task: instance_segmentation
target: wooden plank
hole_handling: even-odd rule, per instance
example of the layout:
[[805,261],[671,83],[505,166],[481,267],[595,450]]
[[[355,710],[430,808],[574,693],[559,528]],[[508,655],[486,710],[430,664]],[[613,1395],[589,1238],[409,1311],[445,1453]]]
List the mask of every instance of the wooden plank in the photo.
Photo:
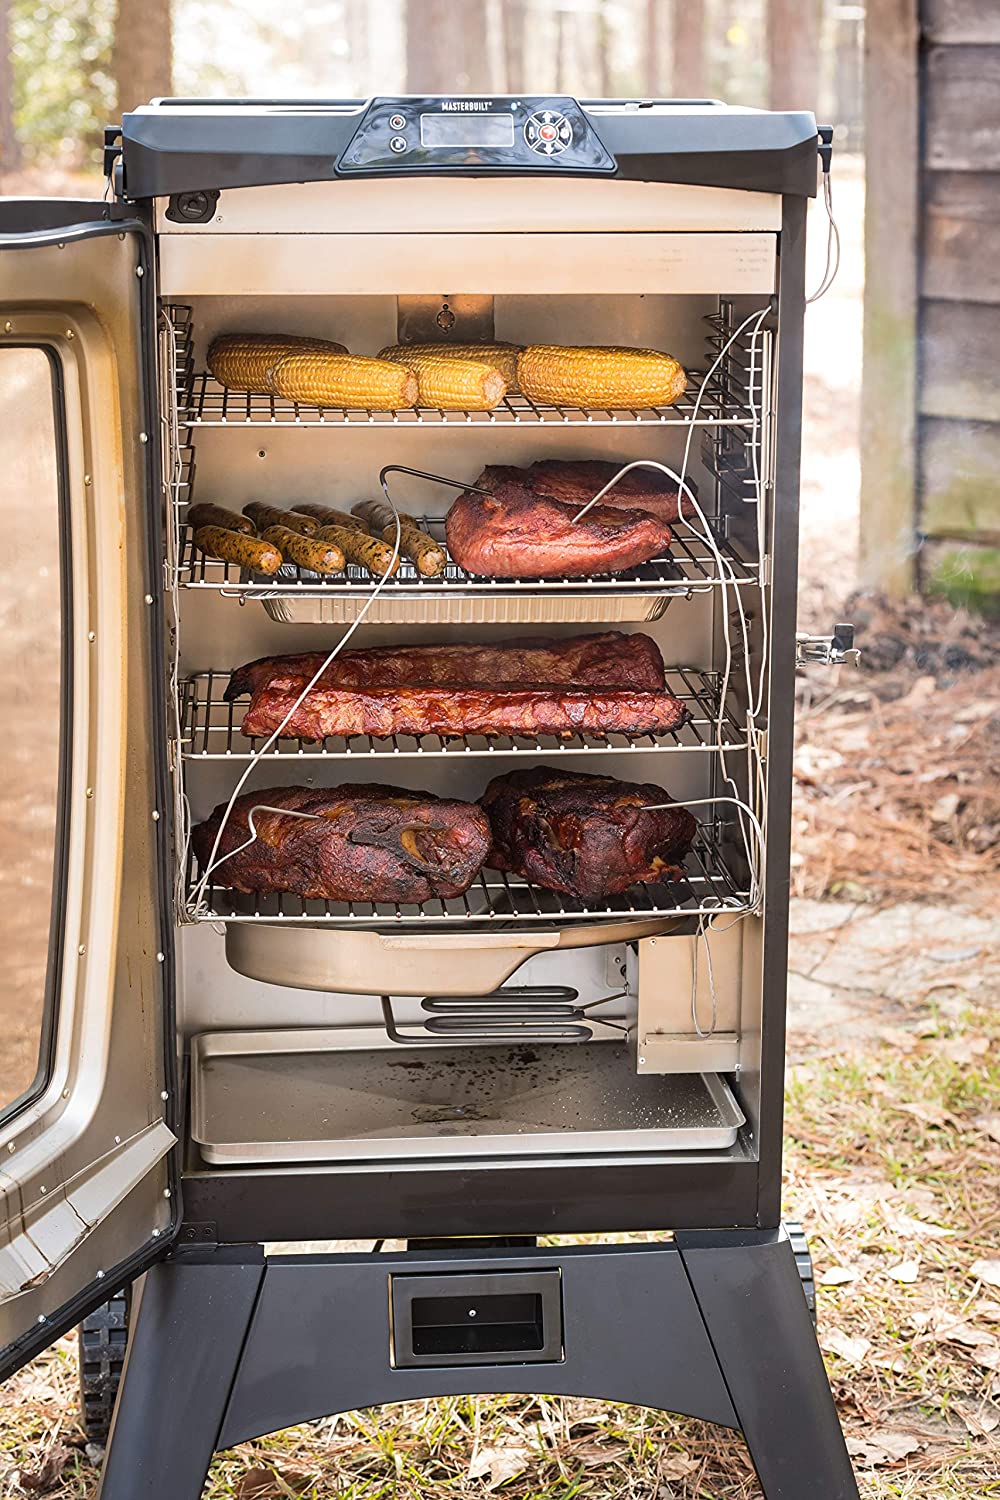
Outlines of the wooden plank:
[[867,181],[865,231],[866,278],[861,445],[860,571],[863,583],[899,595],[913,587],[916,489],[915,433],[919,148],[918,0],[883,0],[868,10],[865,46],[865,101],[867,144]]
[[1000,303],[1000,255],[996,252],[1000,239],[1000,173],[930,173],[925,174],[924,197],[924,239],[921,289],[923,296],[937,299]]
[[1000,424],[929,418],[920,425],[921,512],[919,528],[929,536],[1000,544]]
[[946,44],[1000,44],[1000,9],[994,0],[922,0],[921,15],[924,37],[927,42]]
[[920,338],[921,373],[919,407],[921,414],[967,421],[1000,422],[1000,363],[997,352],[1000,347],[1000,306],[933,301],[924,304],[921,317]]
[[975,171],[986,172],[1000,170],[1000,46],[933,46],[926,51],[924,66],[924,93],[926,120],[925,163],[936,170]]

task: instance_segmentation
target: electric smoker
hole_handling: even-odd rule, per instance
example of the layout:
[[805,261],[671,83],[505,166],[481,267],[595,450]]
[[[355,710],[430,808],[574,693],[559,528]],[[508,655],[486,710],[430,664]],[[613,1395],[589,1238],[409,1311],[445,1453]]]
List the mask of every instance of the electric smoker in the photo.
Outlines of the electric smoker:
[[[338,102],[157,100],[107,133],[104,203],[4,203],[2,344],[43,348],[50,361],[63,450],[67,648],[74,688],[64,708],[66,868],[56,907],[57,1005],[52,1064],[36,1099],[1,1123],[0,1329],[11,1369],[142,1272],[101,1495],[199,1495],[213,1450],[315,1415],[416,1396],[510,1390],[603,1395],[702,1416],[744,1430],[765,1494],[856,1495],[779,1199],[795,656],[842,660],[849,637],[795,639],[805,211],[829,144],[809,114],[769,114],[700,101],[400,97]],[[544,763],[662,784],[699,819],[682,877],[588,904],[486,867],[465,895],[417,904],[239,895],[192,854],[190,828],[234,790],[375,781],[474,801],[498,770]],[[689,716],[671,733],[247,740],[225,689],[235,666],[270,652],[326,651],[349,630],[352,646],[566,636],[610,628],[652,636]],[[613,575],[497,581],[448,565],[431,579],[407,564],[380,581],[355,565],[326,578],[289,563],[267,579],[199,551],[186,516],[196,502],[342,505],[379,491],[439,540],[453,496],[488,464],[525,465],[547,457],[665,466],[699,501],[663,555]],[[232,328],[327,336],[367,353],[391,343],[497,340],[666,348],[689,370],[687,392],[671,406],[595,411],[508,396],[492,411],[332,409],[223,388],[207,369],[208,343]],[[377,1246],[331,1252],[333,1240]]]

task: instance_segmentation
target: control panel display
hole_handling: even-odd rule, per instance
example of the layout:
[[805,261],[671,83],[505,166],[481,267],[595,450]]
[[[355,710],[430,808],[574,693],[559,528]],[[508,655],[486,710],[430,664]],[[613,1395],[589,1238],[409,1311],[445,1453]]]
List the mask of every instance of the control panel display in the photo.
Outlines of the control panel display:
[[510,113],[475,113],[433,113],[420,115],[420,141],[422,146],[433,148],[442,147],[512,147],[514,143],[514,120]]
[[565,96],[505,96],[473,97],[422,96],[373,99],[368,105],[351,141],[336,163],[340,174],[417,171],[423,173],[465,171],[471,174],[503,170],[529,174],[541,171],[614,173],[617,165],[598,136],[591,121],[577,101]]

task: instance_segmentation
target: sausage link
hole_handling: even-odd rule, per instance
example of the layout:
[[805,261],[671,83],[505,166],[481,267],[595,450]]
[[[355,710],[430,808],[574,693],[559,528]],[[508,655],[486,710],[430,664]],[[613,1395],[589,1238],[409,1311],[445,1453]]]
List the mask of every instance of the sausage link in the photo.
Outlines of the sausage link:
[[[322,527],[316,534],[316,539],[332,542],[342,549],[347,559],[366,568],[376,578],[385,574],[392,557],[393,548],[382,541],[363,532],[344,527]],[[392,575],[398,572],[398,557],[394,562],[391,571]]]
[[215,526],[199,527],[194,533],[194,543],[199,550],[211,556],[260,574],[273,575],[279,570],[283,560],[281,551],[268,542],[242,533]]
[[351,529],[365,531],[365,524],[358,517],[332,507],[320,504],[305,503],[296,506],[296,512],[310,517],[322,526],[330,525],[347,527]]
[[311,571],[322,574],[343,572],[345,564],[345,553],[340,547],[318,536],[306,537],[286,526],[276,525],[267,528],[262,535],[264,540],[279,548],[286,558]]
[[212,503],[205,502],[195,504],[188,510],[185,519],[194,530],[204,527],[216,527],[239,532],[252,536],[255,534],[255,527],[252,521],[247,517]]
[[251,519],[260,531],[272,526],[284,526],[305,536],[310,536],[315,533],[318,523],[311,517],[292,510],[286,510],[271,506],[263,502],[251,502],[243,507],[243,513]]

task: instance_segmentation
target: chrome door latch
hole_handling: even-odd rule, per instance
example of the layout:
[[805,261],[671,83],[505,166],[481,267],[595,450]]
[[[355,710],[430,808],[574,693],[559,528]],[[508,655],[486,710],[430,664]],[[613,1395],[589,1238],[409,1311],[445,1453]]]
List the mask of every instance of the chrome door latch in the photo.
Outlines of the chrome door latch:
[[834,665],[847,664],[858,666],[860,659],[860,650],[854,647],[854,625],[849,623],[835,624],[833,635],[825,636],[797,633],[795,638],[796,646],[795,662],[797,667],[812,664]]

